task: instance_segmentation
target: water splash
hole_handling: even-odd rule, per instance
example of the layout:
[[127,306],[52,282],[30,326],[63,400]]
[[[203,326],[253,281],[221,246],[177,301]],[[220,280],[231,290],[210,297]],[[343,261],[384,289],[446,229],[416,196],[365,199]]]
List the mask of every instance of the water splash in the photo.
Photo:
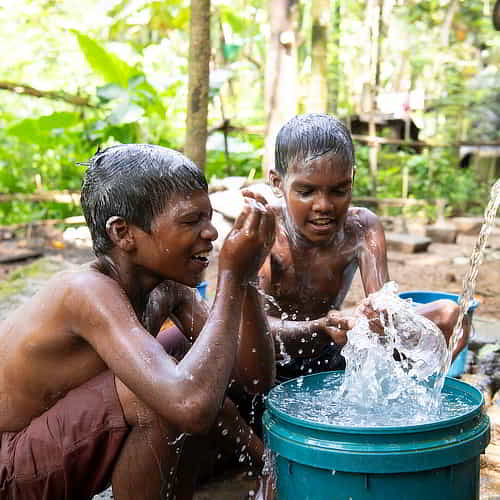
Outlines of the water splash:
[[487,240],[494,224],[497,210],[500,203],[500,179],[498,179],[491,189],[489,202],[485,210],[484,221],[470,258],[470,266],[463,280],[463,291],[460,298],[459,305],[459,316],[451,337],[449,344],[449,349],[447,363],[448,369],[451,363],[451,356],[463,333],[462,325],[464,317],[467,312],[469,305],[473,300],[477,279],[480,264],[481,264]]
[[[279,313],[281,313],[280,320],[281,318],[282,323],[288,319],[288,313],[284,312],[282,308],[274,297],[264,292],[260,287],[256,286],[255,288],[257,291],[264,299],[266,301],[273,305]],[[279,362],[280,364],[284,365],[290,362],[292,358],[287,352],[283,341],[279,332],[276,332],[275,338],[279,345],[280,350],[279,351],[281,358]]]
[[[348,332],[348,341],[342,352],[346,362],[345,378],[339,392],[341,399],[351,404],[366,408],[386,407],[396,400],[401,404],[412,402],[411,406],[418,406],[423,413],[437,407],[446,372],[447,348],[445,339],[441,331],[434,323],[417,313],[411,302],[398,297],[396,282],[387,282],[381,290],[370,295],[356,313],[356,323],[354,328]],[[372,310],[370,314],[366,313],[367,307]]]

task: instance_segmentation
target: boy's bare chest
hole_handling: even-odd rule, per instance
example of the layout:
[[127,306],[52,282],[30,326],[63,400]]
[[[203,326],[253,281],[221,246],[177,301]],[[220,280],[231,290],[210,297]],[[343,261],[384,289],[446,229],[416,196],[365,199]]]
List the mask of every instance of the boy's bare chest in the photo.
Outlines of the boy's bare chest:
[[273,295],[284,311],[289,315],[296,315],[296,319],[315,318],[323,315],[333,308],[339,308],[352,281],[352,278],[357,267],[356,251],[352,250],[341,255],[317,255],[313,258],[300,260],[294,259],[288,254],[273,255],[271,260],[269,285],[271,289],[267,292]]

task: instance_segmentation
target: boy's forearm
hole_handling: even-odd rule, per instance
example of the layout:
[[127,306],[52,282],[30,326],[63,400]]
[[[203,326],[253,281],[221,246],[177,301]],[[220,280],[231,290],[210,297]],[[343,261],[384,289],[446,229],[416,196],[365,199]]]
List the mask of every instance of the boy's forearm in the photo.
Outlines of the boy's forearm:
[[219,276],[215,299],[206,323],[192,347],[179,364],[177,368],[187,374],[189,380],[196,380],[195,390],[202,400],[201,404],[212,410],[214,419],[221,405],[233,369],[238,343],[238,332],[242,309],[246,293],[246,285],[230,273],[226,272]]
[[326,345],[331,342],[330,338],[323,330],[318,320],[302,321],[296,321],[282,320],[268,315],[268,320],[273,337],[275,340],[275,350],[278,358],[281,358],[280,354],[283,350],[289,355],[293,357],[310,357],[318,353]]
[[245,388],[249,393],[258,393],[267,392],[275,382],[275,359],[274,342],[260,296],[254,285],[248,285],[247,292],[243,307],[237,358],[235,369],[235,377]]

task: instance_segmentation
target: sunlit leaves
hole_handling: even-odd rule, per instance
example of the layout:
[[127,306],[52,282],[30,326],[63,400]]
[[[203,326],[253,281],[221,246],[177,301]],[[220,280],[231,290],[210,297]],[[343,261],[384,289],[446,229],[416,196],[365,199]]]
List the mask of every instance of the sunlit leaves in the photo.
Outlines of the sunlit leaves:
[[95,72],[102,76],[105,81],[111,83],[118,83],[121,87],[126,88],[128,84],[128,80],[137,73],[137,70],[126,63],[113,54],[107,51],[97,42],[88,36],[75,30],[72,30],[77,38],[80,47],[88,63]]
[[39,144],[48,143],[55,137],[64,133],[65,129],[70,128],[76,125],[80,122],[80,117],[79,113],[73,112],[57,112],[50,115],[35,118],[25,119],[7,129],[7,133],[27,142],[33,142]]

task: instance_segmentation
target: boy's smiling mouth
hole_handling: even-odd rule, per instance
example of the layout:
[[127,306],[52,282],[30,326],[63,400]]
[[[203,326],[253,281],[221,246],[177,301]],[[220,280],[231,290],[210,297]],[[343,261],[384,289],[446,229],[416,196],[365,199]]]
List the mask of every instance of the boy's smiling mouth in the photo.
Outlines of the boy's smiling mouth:
[[210,254],[212,249],[210,248],[209,250],[205,250],[197,252],[191,256],[191,259],[197,263],[198,263],[204,266],[208,266],[209,261],[208,258]]
[[317,217],[319,218],[315,218],[308,221],[311,226],[315,229],[317,230],[324,231],[329,230],[334,227],[335,223],[335,219],[330,217]]

